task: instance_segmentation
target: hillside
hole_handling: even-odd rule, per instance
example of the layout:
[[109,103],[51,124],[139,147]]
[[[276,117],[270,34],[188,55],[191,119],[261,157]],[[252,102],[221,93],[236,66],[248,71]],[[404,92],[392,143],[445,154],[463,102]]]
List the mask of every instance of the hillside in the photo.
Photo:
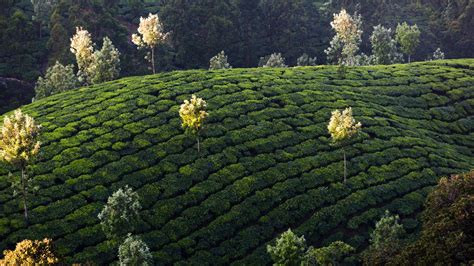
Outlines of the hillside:
[[[23,107],[24,111],[34,117],[43,126],[41,158],[32,169],[41,189],[32,200],[29,227],[24,223],[21,206],[12,197],[12,190],[7,180],[8,168],[0,165],[0,251],[26,238],[32,239],[53,238],[61,255],[69,262],[110,262],[116,259],[116,250],[107,242],[96,217],[110,193],[127,184],[134,187],[141,197],[143,221],[140,232],[152,251],[156,262],[231,264],[269,263],[264,246],[289,227],[306,237],[308,244],[318,246],[341,238],[356,247],[366,246],[369,229],[386,208],[400,214],[405,227],[414,231],[418,225],[416,218],[427,194],[440,176],[474,169],[474,58],[398,65],[349,68],[345,78],[338,76],[336,66],[326,66],[282,69],[235,69],[223,71],[194,70],[126,78],[53,96]],[[349,161],[347,185],[342,184],[342,151],[331,144],[326,127],[332,110],[352,106],[355,118],[363,124],[363,133],[346,149]],[[179,105],[193,93],[207,100],[210,114],[199,155],[193,138],[183,134],[178,113]]]

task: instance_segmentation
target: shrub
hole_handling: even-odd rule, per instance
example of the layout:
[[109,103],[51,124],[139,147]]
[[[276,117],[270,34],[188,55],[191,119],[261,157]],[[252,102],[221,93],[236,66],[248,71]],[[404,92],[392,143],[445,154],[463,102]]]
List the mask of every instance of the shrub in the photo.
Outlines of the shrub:
[[210,65],[209,70],[229,69],[232,68],[232,66],[228,63],[228,59],[224,52],[225,51],[222,51],[210,59]]
[[119,261],[121,266],[132,266],[139,265],[144,266],[153,265],[152,255],[146,243],[139,237],[128,234],[127,238],[124,241],[119,247],[118,253]]

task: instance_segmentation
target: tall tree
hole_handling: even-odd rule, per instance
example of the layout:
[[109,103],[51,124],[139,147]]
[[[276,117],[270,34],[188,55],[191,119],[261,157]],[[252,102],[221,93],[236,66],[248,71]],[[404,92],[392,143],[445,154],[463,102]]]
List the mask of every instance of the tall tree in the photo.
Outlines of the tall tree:
[[379,24],[373,28],[372,36],[370,36],[370,40],[372,47],[373,58],[375,64],[391,64],[403,61],[402,55],[398,51],[396,42],[393,38],[391,29],[389,27],[388,29]]
[[333,143],[339,143],[342,147],[344,158],[344,183],[346,182],[347,174],[347,168],[345,148],[345,142],[359,132],[362,125],[353,118],[352,113],[352,108],[350,107],[342,111],[337,110],[333,111],[328,126],[328,130],[331,135]]
[[179,67],[190,68],[196,68],[207,67],[209,58],[222,50],[230,51],[229,54],[234,59],[234,50],[232,46],[236,43],[237,34],[235,20],[237,8],[232,0],[198,0],[194,1],[178,0],[166,0],[162,8],[161,15],[166,31],[171,32],[171,40],[173,45],[176,50],[176,63]]
[[364,265],[386,265],[389,259],[398,253],[402,245],[402,239],[405,233],[403,226],[399,223],[399,219],[398,215],[391,215],[387,210],[382,218],[375,224],[375,230],[371,234],[369,248],[364,252],[362,257],[363,259]]
[[151,14],[151,12],[147,18],[140,17],[140,24],[137,30],[139,34],[132,34],[132,42],[140,48],[145,48],[149,49],[151,54],[146,58],[151,62],[152,66],[153,73],[156,74],[155,63],[155,48],[159,45],[165,43],[170,33],[165,32],[163,25],[159,18],[157,14]]
[[411,56],[415,51],[420,42],[420,30],[419,30],[417,25],[416,24],[411,26],[409,25],[405,22],[401,23],[403,24],[398,24],[397,28],[396,29],[396,38],[397,42],[401,45],[401,49],[407,56],[408,54],[408,63],[412,62],[411,61]]
[[15,189],[16,194],[21,194],[23,200],[24,214],[25,220],[28,220],[28,198],[32,185],[33,179],[28,176],[27,171],[28,163],[38,154],[40,147],[40,143],[37,139],[39,134],[40,126],[36,124],[34,119],[27,114],[23,114],[21,110],[17,109],[12,116],[6,116],[0,133],[0,159],[5,161],[11,164],[21,172],[19,179],[12,175],[12,184]]
[[39,30],[39,36],[41,39],[43,30],[44,25],[48,23],[50,19],[50,16],[55,5],[57,4],[58,0],[31,0],[31,2],[33,6],[35,15],[33,16],[33,20],[37,21],[38,22]]
[[116,79],[119,75],[120,71],[120,52],[115,47],[112,43],[108,37],[104,37],[102,46],[101,50],[95,51],[93,54],[93,61],[90,67],[89,71],[91,75],[91,82],[94,84],[100,83]]
[[471,264],[474,260],[474,217],[474,170],[467,173],[441,178],[437,186],[428,196],[425,203],[425,209],[422,214],[422,229],[419,238],[414,242],[404,247],[400,255],[389,260],[394,265],[466,265]]

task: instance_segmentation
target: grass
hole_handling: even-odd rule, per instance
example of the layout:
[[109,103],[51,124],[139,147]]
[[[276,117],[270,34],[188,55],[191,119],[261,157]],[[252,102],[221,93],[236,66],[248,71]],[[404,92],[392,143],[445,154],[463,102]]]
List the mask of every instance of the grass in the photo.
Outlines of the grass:
[[[131,77],[55,95],[22,108],[43,125],[41,157],[31,169],[41,188],[32,199],[29,226],[23,220],[21,205],[13,197],[7,177],[10,168],[4,164],[0,168],[0,250],[13,247],[15,243],[24,239],[52,238],[65,262],[85,262],[108,263],[116,260],[116,248],[107,241],[98,223],[97,215],[111,193],[127,184],[133,187],[141,197],[143,219],[139,232],[150,247],[156,262],[163,264],[177,263],[246,264],[261,264],[270,262],[264,246],[290,227],[298,234],[304,234],[309,244],[319,247],[336,240],[343,240],[360,249],[367,245],[369,230],[385,209],[400,214],[403,223],[410,232],[419,228],[417,218],[427,194],[441,176],[465,171],[474,168],[474,58],[397,65],[349,68],[344,78],[338,75],[337,66],[327,66],[278,69],[235,69],[223,71],[190,70],[140,77]],[[342,150],[331,145],[326,127],[332,110],[352,106],[355,118],[363,123],[362,134],[352,140],[346,150],[348,157],[348,181],[343,185]],[[208,101],[209,116],[199,155],[193,137],[184,135],[178,115],[179,105],[193,93]]]

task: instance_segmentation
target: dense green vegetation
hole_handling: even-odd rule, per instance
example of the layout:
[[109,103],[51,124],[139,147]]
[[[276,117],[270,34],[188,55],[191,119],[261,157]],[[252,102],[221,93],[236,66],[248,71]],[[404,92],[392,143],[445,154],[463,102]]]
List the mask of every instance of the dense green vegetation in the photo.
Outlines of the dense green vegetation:
[[[462,172],[474,168],[474,90],[474,59],[466,59],[384,66],[347,67],[344,79],[339,74],[336,66],[286,68],[233,69],[214,71],[194,70],[173,72],[141,77],[130,77],[54,95],[25,106],[23,110],[43,126],[39,159],[30,170],[40,188],[36,196],[30,197],[28,225],[23,218],[22,206],[13,197],[7,174],[12,168],[3,163],[0,168],[0,250],[13,249],[14,244],[24,239],[52,238],[57,248],[57,255],[67,262],[87,262],[106,263],[117,259],[117,251],[103,232],[97,216],[112,193],[127,184],[139,194],[142,207],[138,229],[133,233],[140,236],[150,248],[156,263],[208,262],[214,264],[258,264],[271,262],[265,246],[290,227],[299,235],[304,235],[307,244],[318,248],[340,239],[361,251],[368,243],[369,230],[386,210],[400,215],[402,225],[410,233],[419,227],[418,216],[426,196],[441,176]],[[348,159],[348,179],[343,185],[343,152],[332,145],[327,126],[332,110],[352,106],[354,118],[362,123],[361,133],[351,139],[345,151]],[[201,133],[201,151],[197,152],[195,138],[183,133],[178,112],[181,103],[193,94],[206,99],[209,116]]]
[[[323,51],[329,47],[333,32],[330,25],[333,13],[337,13],[344,7],[350,14],[361,13],[362,29],[360,52],[368,55],[373,52],[369,39],[374,29],[379,24],[394,31],[398,23],[406,22],[410,25],[416,24],[420,30],[420,44],[413,52],[412,60],[418,61],[429,59],[438,47],[449,58],[466,58],[473,57],[474,34],[473,30],[474,2],[465,0],[379,1],[368,0],[360,1],[334,0],[197,0],[193,1],[171,0],[122,0],[118,1],[104,0],[0,0],[0,77],[17,79],[30,83],[28,94],[33,94],[34,82],[58,61],[64,65],[73,64],[74,57],[70,50],[70,40],[77,27],[82,27],[91,33],[96,48],[103,46],[103,38],[107,36],[121,53],[121,76],[141,75],[149,73],[148,65],[144,63],[145,50],[137,50],[131,40],[131,34],[137,31],[140,16],[146,16],[150,13],[158,13],[163,22],[165,30],[172,33],[167,43],[155,47],[156,71],[166,71],[179,69],[208,68],[210,58],[223,50],[229,57],[229,64],[235,67],[256,67],[260,58],[275,53],[282,53],[287,65],[294,66],[303,54],[315,60],[312,64],[323,64],[331,61]],[[11,110],[29,102],[31,98],[15,91],[0,92],[0,103],[13,95],[14,103],[8,103],[8,108],[0,105],[1,109]]]

